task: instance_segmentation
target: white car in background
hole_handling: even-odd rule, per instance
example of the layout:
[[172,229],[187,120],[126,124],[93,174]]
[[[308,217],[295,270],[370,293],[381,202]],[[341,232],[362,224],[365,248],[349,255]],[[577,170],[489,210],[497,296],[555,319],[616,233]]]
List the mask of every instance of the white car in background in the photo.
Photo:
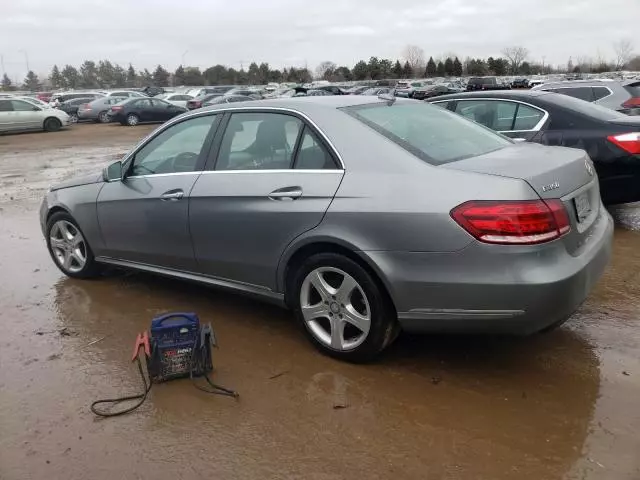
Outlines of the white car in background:
[[155,98],[161,99],[176,106],[182,107],[183,108],[187,108],[187,102],[195,98],[192,95],[184,93],[176,92],[178,93],[169,93],[160,95]]
[[0,132],[9,132],[31,130],[57,131],[66,126],[70,125],[70,117],[64,112],[54,108],[42,107],[30,101],[18,98],[0,98]]

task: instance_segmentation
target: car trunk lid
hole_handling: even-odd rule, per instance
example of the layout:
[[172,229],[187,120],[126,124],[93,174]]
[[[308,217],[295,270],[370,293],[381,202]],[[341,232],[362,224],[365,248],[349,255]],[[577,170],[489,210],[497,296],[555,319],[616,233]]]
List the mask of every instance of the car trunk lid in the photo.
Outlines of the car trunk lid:
[[594,167],[586,152],[576,149],[560,147],[549,147],[536,144],[525,143],[518,144],[483,155],[445,164],[440,167],[525,180],[542,199],[561,199],[570,217],[572,229],[570,233],[562,237],[570,252],[576,251],[588,236],[591,228],[598,215],[600,206],[600,193]]

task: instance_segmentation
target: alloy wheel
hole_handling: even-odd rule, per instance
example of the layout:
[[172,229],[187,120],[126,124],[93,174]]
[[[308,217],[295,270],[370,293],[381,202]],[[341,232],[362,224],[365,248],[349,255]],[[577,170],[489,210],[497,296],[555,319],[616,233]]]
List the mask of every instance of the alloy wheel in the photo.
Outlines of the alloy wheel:
[[127,117],[127,124],[131,126],[134,126],[138,124],[139,120],[137,116],[132,114]]
[[364,342],[368,335],[371,327],[371,311],[369,302],[362,288],[354,278],[343,270],[332,267],[319,267],[310,272],[303,281],[300,293],[300,304],[303,317],[308,329],[319,342],[333,350],[344,351],[355,349]]
[[78,118],[77,114],[71,114],[70,117],[70,122],[74,124],[78,122]]
[[79,272],[85,267],[87,260],[87,248],[86,243],[82,235],[76,226],[65,220],[58,220],[51,228],[49,236],[51,249],[58,264],[66,271],[73,273]]

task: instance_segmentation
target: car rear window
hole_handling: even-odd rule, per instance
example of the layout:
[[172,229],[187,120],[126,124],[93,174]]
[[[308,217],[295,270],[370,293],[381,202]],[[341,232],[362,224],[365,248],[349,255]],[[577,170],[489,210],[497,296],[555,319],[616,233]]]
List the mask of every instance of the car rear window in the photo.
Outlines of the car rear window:
[[451,112],[425,103],[396,103],[390,106],[386,102],[348,107],[341,109],[370,127],[387,138],[424,161],[434,165],[440,165],[491,152],[509,146],[512,142],[490,130]]

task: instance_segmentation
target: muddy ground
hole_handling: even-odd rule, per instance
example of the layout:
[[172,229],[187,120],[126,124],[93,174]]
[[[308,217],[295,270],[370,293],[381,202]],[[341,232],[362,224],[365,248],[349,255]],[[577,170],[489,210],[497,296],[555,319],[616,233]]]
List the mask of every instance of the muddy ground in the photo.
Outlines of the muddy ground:
[[[79,124],[64,132],[0,136],[0,479],[221,479],[286,478],[326,480],[348,478],[387,479],[640,479],[640,232],[640,207],[618,208],[613,262],[591,296],[571,321],[558,331],[528,338],[402,336],[377,363],[364,366],[346,365],[315,353],[286,311],[215,290],[141,274],[119,274],[97,281],[76,281],[63,277],[50,260],[39,229],[37,210],[42,193],[52,181],[99,168],[128,149],[153,128]],[[94,399],[132,392],[139,388],[137,373],[130,360],[135,333],[146,328],[152,316],[169,310],[197,311],[203,320],[213,322],[222,348],[215,352],[216,380],[241,392],[240,400],[205,395],[183,380],[154,387],[146,404],[133,415],[106,420],[96,419],[88,409]]]

